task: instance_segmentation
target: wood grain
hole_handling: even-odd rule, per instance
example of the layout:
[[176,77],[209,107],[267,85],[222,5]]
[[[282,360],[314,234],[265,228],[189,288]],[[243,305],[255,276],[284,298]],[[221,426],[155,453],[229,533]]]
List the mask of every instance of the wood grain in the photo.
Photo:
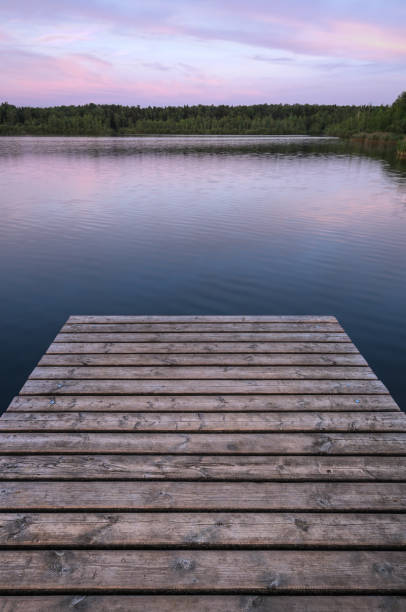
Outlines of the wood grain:
[[253,380],[300,380],[304,379],[319,380],[325,379],[330,380],[334,379],[345,380],[375,380],[378,379],[369,367],[336,367],[298,366],[294,367],[284,366],[263,367],[259,366],[247,366],[243,367],[227,366],[205,366],[183,367],[170,366],[158,367],[127,367],[123,366],[107,367],[89,367],[83,366],[73,367],[36,367],[28,378],[32,380],[41,380],[54,379],[58,380],[81,379],[113,379],[176,380],[225,379],[242,380],[248,379]]
[[67,324],[109,323],[179,323],[183,322],[190,323],[236,323],[248,322],[259,323],[269,322],[276,323],[284,322],[315,323],[337,323],[337,319],[335,316],[317,315],[106,315],[71,315],[68,319]]
[[158,412],[101,412],[97,413],[85,412],[6,412],[0,418],[0,431],[67,431],[152,432],[156,431],[167,432],[296,432],[406,432],[406,418],[401,412],[394,414],[386,412],[309,412],[289,412],[209,412],[180,412],[176,413]]
[[406,481],[406,456],[348,456],[276,455],[272,456],[206,455],[192,455],[82,454],[71,455],[61,454],[26,454],[22,455],[0,455],[0,470],[3,480],[167,480],[236,481],[362,481]]
[[185,547],[190,548],[231,546],[265,548],[312,548],[316,547],[339,548],[365,547],[375,549],[380,547],[395,548],[406,546],[406,514],[274,513],[156,513],[0,513],[0,545],[4,547],[97,547]]
[[192,454],[312,454],[351,455],[355,454],[370,455],[406,455],[406,433],[320,433],[316,434],[304,433],[235,434],[217,433],[213,434],[201,433],[106,433],[102,432],[92,433],[75,432],[71,433],[36,432],[0,433],[0,447],[2,453],[26,453],[28,448],[30,453],[42,452],[59,453],[131,453],[154,454],[161,453]]
[[406,531],[406,418],[334,317],[314,316],[71,316],[0,421],[0,594],[0,612],[27,612],[69,609],[106,611],[212,612],[291,612],[401,612],[406,602]]
[[92,595],[80,593],[75,595],[7,596],[0,597],[0,612],[47,612],[81,610],[88,612],[166,612],[244,612],[403,612],[406,606],[406,596],[396,595],[368,595],[364,596],[338,595],[328,596],[298,595],[192,595]]
[[404,591],[406,582],[406,554],[402,552],[384,551],[212,551],[201,550],[153,551],[140,550],[133,551],[50,550],[46,551],[3,551],[1,561],[0,588],[7,590],[18,572],[20,579],[20,592],[73,589],[123,591],[169,591],[174,593],[185,591],[211,592],[234,591],[247,591],[263,593],[308,591],[327,592],[332,590],[340,592],[377,592]]
[[145,342],[120,342],[116,341],[108,342],[95,341],[91,342],[74,342],[66,340],[52,343],[48,349],[46,354],[136,354],[140,353],[169,355],[178,354],[221,354],[225,353],[250,355],[279,353],[298,354],[302,353],[309,354],[313,353],[322,354],[355,354],[359,353],[351,342],[283,342],[279,341],[271,342],[203,342]]
[[193,482],[68,482],[12,482],[2,481],[0,485],[0,510],[105,510],[109,511],[158,510],[206,510],[308,511],[345,511],[400,512],[406,510],[406,483],[336,482],[298,483],[282,482],[243,483],[227,482],[199,482],[198,486]]
[[38,365],[43,366],[196,366],[200,365],[207,366],[303,366],[367,366],[366,362],[360,354],[338,354],[296,353],[259,353],[255,354],[245,353],[175,353],[171,354],[139,353],[132,353],[58,354],[51,353],[43,356]]
[[173,333],[184,332],[194,333],[201,332],[252,332],[256,333],[263,332],[344,332],[343,328],[338,323],[326,322],[311,323],[307,322],[249,322],[233,323],[227,322],[205,323],[177,323],[173,322],[165,323],[122,323],[67,323],[61,328],[61,333],[112,333],[119,332],[123,333],[144,332],[169,332]]
[[248,332],[244,333],[232,332],[198,332],[194,333],[190,332],[175,333],[165,332],[150,333],[59,333],[54,340],[55,343],[62,342],[88,342],[86,343],[99,342],[105,343],[112,342],[128,342],[132,343],[137,342],[149,343],[160,342],[171,342],[192,343],[205,341],[206,342],[234,342],[243,343],[250,342],[268,342],[272,341],[281,342],[320,342],[349,343],[350,341],[346,333],[342,332],[257,332]]
[[80,396],[76,395],[64,396],[31,396],[27,395],[14,397],[7,412],[20,411],[18,412],[58,411],[129,412],[147,411],[152,412],[163,411],[176,413],[180,411],[217,412],[241,412],[266,411],[270,412],[291,411],[326,411],[333,412],[350,410],[354,412],[373,411],[401,412],[399,408],[393,399],[389,394],[377,395],[352,394],[344,395],[301,395],[242,395],[229,394],[204,396],[187,395],[183,396],[175,395],[115,396]]
[[221,379],[215,380],[77,380],[56,379],[58,380],[28,380],[20,391],[20,395],[75,395],[79,394],[92,395],[121,394],[125,395],[138,394],[225,394],[229,393],[240,394],[338,394],[388,394],[386,387],[378,380],[239,380],[233,379],[225,380]]

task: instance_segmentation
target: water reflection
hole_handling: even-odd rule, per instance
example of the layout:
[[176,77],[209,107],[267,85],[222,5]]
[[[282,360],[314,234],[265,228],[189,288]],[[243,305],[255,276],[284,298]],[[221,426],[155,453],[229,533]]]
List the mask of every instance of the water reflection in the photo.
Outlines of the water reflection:
[[336,314],[397,400],[406,405],[406,388],[401,371],[406,366],[404,308],[406,293],[405,239],[406,221],[406,165],[390,151],[372,151],[337,140],[293,137],[151,137],[145,138],[0,138],[0,184],[2,221],[0,229],[0,280],[4,289],[1,309],[3,328],[1,367],[6,397],[16,392],[67,316],[73,313],[203,313]]

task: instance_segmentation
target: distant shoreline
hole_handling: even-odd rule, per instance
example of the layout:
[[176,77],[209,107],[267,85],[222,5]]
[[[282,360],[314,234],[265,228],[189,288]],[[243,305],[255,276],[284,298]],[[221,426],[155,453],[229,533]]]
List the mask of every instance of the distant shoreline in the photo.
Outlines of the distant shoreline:
[[396,141],[406,134],[406,91],[391,105],[374,106],[297,104],[264,104],[229,106],[225,105],[209,105],[149,107],[94,104],[46,107],[20,107],[4,102],[0,105],[0,136],[125,136],[135,137],[148,136],[218,136],[271,136],[356,137],[360,134],[393,134]]

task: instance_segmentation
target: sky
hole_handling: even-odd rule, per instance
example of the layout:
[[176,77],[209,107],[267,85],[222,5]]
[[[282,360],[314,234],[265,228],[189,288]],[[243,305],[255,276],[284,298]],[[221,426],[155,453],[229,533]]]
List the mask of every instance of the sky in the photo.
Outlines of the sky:
[[389,104],[406,88],[406,0],[0,0],[0,100],[18,105],[47,106],[63,104],[112,103],[131,105],[236,104],[274,103]]

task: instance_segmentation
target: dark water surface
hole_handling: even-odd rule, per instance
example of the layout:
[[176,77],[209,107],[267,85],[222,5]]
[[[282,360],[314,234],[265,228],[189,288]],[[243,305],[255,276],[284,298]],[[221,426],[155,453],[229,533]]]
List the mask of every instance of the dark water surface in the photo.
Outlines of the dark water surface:
[[2,380],[1,408],[6,408],[69,314],[335,314],[376,372],[405,410],[406,406],[406,162],[396,161],[391,153],[368,153],[336,140],[293,137],[219,137],[149,138],[0,138],[0,257],[1,317],[0,372]]

